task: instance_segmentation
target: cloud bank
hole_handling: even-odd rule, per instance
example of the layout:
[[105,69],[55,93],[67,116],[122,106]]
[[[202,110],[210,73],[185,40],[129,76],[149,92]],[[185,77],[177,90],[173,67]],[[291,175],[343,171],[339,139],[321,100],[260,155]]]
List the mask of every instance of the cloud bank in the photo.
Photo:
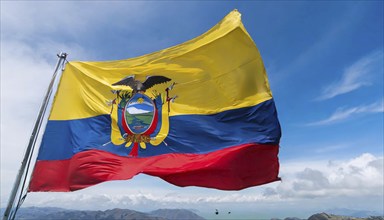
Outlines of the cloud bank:
[[344,161],[328,161],[327,165],[323,164],[319,167],[307,167],[289,174],[284,182],[277,187],[276,191],[280,198],[310,198],[333,197],[347,196],[352,197],[383,195],[384,180],[383,171],[383,157],[376,157],[371,154],[366,153],[354,158]]

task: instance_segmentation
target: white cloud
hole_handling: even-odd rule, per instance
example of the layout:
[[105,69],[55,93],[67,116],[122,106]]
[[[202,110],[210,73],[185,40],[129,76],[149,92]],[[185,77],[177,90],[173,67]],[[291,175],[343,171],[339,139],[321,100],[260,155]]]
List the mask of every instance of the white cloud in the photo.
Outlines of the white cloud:
[[350,108],[338,108],[332,115],[325,119],[315,122],[309,123],[307,124],[308,126],[325,125],[331,124],[346,120],[355,116],[359,115],[376,113],[380,113],[384,112],[384,100],[382,100],[368,105],[358,106]]
[[368,86],[372,84],[370,80],[370,75],[376,74],[380,74],[380,70],[382,72],[379,68],[383,66],[383,51],[377,51],[379,52],[374,52],[360,59],[350,66],[344,70],[341,79],[331,84],[323,89],[322,93],[318,99],[319,100],[323,100],[333,98],[339,95],[351,92],[360,88],[364,86]]
[[277,193],[283,198],[299,199],[304,198],[339,197],[346,196],[350,197],[375,196],[383,196],[384,179],[383,172],[383,157],[377,157],[367,153],[345,161],[330,161],[319,166],[314,167],[304,166],[301,171],[287,172],[282,184],[277,187]]
[[[150,16],[153,9],[150,5],[140,2],[69,2],[55,2],[21,1],[17,2],[7,1],[1,3],[1,14],[3,37],[10,39],[14,39],[32,43],[34,40],[49,39],[56,36],[58,40],[63,35],[71,39],[76,40],[83,37],[92,37],[88,34],[97,31],[101,27],[111,26],[122,27],[126,30],[133,30]],[[133,19],[138,15],[148,15],[140,19]]]
[[1,138],[1,156],[0,166],[1,168],[1,205],[4,206],[11,191],[26,148],[41,104],[46,92],[50,80],[52,76],[57,58],[55,55],[62,47],[76,52],[80,57],[82,55],[81,48],[75,45],[66,45],[59,43],[52,42],[48,45],[38,45],[32,46],[20,41],[8,40],[2,40],[1,45],[1,112],[0,116]]
[[[111,3],[103,2],[95,3],[61,2],[21,2],[1,1],[1,91],[1,162],[1,205],[4,206],[7,200],[23,157],[35,121],[42,101],[53,73],[57,59],[56,54],[61,51],[69,53],[70,60],[78,59],[83,60],[91,60],[96,57],[95,53],[84,48],[77,43],[79,38],[86,38],[90,39],[95,31],[100,31],[98,28],[112,25],[108,19],[115,18],[113,25],[133,30],[148,17],[144,16],[143,19],[129,19],[139,14],[144,15],[150,11],[152,7],[141,8],[142,3],[115,3],[113,7],[104,7]],[[130,21],[128,26],[125,20],[117,19],[125,16]],[[122,4],[128,6],[131,11],[127,13],[126,7],[120,7]]]
[[2,39],[1,44],[1,112],[0,116],[1,138],[1,162],[1,197],[2,207],[7,200],[23,157],[26,148],[41,104],[46,92],[54,70],[57,59],[56,54],[62,50],[67,50],[75,53],[79,56],[84,56],[83,50],[78,46],[74,44],[66,44],[55,42],[36,43],[35,45],[31,45],[25,42],[11,39]]

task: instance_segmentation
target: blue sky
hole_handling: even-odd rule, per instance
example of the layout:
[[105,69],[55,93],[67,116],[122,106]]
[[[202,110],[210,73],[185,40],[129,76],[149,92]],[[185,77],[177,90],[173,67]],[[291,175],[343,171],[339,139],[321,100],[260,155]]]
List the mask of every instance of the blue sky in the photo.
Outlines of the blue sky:
[[[109,60],[130,58],[173,46],[198,36],[213,26],[232,10],[237,9],[241,12],[244,25],[260,50],[267,71],[283,131],[280,154],[282,183],[274,183],[237,192],[229,192],[191,187],[185,188],[174,187],[155,178],[140,175],[129,181],[108,183],[71,194],[30,194],[24,205],[53,206],[58,205],[68,208],[99,209],[119,207],[143,210],[149,207],[162,208],[169,206],[193,207],[202,215],[208,218],[229,218],[212,215],[214,209],[231,210],[233,215],[239,218],[266,218],[293,215],[306,218],[310,213],[335,208],[342,208],[383,212],[383,120],[384,79],[383,62],[383,1],[209,1],[144,1],[81,2],[69,1],[54,2],[48,1],[1,1],[1,207],[5,205],[42,98],[56,62],[56,53],[63,51],[69,53],[68,60]],[[73,201],[85,201],[73,208]]]

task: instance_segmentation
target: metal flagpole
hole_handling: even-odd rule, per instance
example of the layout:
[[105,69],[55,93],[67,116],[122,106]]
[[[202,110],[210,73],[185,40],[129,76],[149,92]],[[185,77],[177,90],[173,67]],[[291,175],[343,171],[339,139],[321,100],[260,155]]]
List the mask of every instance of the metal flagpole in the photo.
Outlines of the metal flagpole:
[[[16,215],[17,210],[21,204],[19,203],[24,200],[26,195],[22,195],[23,191],[24,191],[30,163],[33,152],[40,129],[49,101],[51,94],[52,94],[53,86],[60,68],[64,63],[68,54],[62,52],[56,56],[58,56],[58,60],[56,65],[55,70],[45,96],[41,105],[40,110],[33,129],[23,160],[15,181],[15,183],[11,192],[7,207],[4,213],[3,220],[7,220],[14,219]],[[19,191],[20,193],[19,199],[17,202],[16,211],[12,212],[17,194]],[[23,182],[20,190],[21,181]]]

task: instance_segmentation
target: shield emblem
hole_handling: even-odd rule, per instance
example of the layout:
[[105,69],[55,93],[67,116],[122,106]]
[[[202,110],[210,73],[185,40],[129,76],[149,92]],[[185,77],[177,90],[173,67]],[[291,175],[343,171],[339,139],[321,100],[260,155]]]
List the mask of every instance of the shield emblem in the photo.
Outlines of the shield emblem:
[[154,121],[155,115],[155,105],[151,98],[150,98],[144,94],[136,93],[127,103],[124,109],[123,114],[123,123],[125,123],[128,129],[134,134],[143,134],[150,129]]

